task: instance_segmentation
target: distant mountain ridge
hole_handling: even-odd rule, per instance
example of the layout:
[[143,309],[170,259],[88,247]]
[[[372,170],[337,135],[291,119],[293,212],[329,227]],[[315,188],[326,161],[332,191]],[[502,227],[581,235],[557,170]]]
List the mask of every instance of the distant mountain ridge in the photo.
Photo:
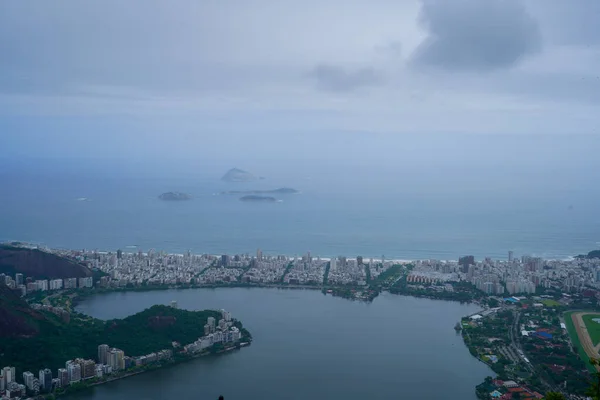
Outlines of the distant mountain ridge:
[[88,277],[93,275],[91,270],[85,266],[69,259],[37,249],[0,244],[0,273],[14,276],[15,273],[21,273],[28,277],[35,279],[56,279]]
[[576,256],[576,258],[585,259],[600,259],[600,250],[593,250],[587,253],[589,254],[586,255],[580,255]]

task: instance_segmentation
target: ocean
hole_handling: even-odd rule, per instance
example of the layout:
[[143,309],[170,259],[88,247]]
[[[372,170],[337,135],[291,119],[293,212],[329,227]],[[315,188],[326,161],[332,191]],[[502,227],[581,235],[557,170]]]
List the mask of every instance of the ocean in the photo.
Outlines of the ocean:
[[[600,146],[599,138],[521,138],[423,141],[392,150],[381,137],[347,148],[340,144],[340,152],[330,143],[314,157],[308,150],[281,152],[272,157],[230,157],[171,161],[167,156],[145,163],[116,159],[0,159],[0,240],[19,240],[59,248],[138,251],[153,249],[179,253],[185,252],[221,254],[254,253],[260,248],[265,254],[301,255],[309,251],[316,257],[340,256],[395,259],[456,259],[462,255],[505,259],[510,249],[516,256],[531,255],[553,258],[566,258],[598,248],[600,240],[600,186],[600,159],[594,153]],[[276,196],[282,203],[244,203],[235,196],[216,195],[223,190],[273,189],[291,186],[302,193]],[[245,169],[266,179],[250,183],[224,183],[219,178],[232,166]],[[184,191],[195,197],[192,201],[166,202],[156,197],[166,191]]]

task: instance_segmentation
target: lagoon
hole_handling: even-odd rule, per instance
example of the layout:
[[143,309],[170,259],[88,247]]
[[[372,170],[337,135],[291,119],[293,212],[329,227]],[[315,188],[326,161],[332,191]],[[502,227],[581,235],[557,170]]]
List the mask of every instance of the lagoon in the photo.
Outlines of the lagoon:
[[175,299],[180,307],[192,310],[225,308],[244,323],[255,339],[251,346],[229,354],[203,358],[110,383],[73,396],[78,399],[97,400],[128,398],[147,399],[215,399],[222,393],[226,399],[342,399],[346,400],[383,399],[424,399],[435,398],[476,399],[474,387],[493,371],[471,356],[453,327],[460,317],[478,311],[477,306],[383,293],[370,304],[322,295],[321,291],[256,288],[219,288],[142,292],[106,293],[86,299],[77,307],[78,311],[103,319],[121,318],[142,310],[154,304],[166,304]]

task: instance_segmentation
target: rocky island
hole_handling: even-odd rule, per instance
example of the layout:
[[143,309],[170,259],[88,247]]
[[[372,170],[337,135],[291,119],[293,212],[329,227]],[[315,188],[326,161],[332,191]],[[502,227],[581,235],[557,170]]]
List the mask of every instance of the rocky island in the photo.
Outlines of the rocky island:
[[219,194],[226,195],[238,195],[243,194],[245,195],[250,194],[254,195],[267,194],[296,194],[300,192],[296,189],[290,188],[280,188],[272,190],[257,190],[235,191],[224,191]]
[[279,201],[276,198],[268,196],[252,195],[248,195],[240,198],[240,201],[249,202],[275,202]]
[[226,172],[226,174],[220,179],[227,182],[248,182],[255,181],[263,178],[258,178],[251,173],[237,168],[233,168]]
[[189,194],[178,192],[167,192],[158,196],[160,200],[171,201],[180,201],[191,200],[192,198]]

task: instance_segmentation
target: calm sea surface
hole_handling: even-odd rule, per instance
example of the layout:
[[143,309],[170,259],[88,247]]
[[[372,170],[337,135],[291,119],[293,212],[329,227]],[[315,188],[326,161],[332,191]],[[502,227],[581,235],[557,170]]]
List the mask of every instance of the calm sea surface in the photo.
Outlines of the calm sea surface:
[[477,306],[384,294],[368,304],[325,296],[318,290],[236,289],[178,290],[135,293],[111,293],[90,298],[78,307],[79,311],[103,319],[124,317],[158,303],[166,304],[175,299],[180,307],[192,310],[225,308],[242,321],[255,337],[252,345],[230,354],[197,360],[103,385],[73,398],[91,400],[120,399],[215,399],[222,393],[227,400],[240,399],[433,399],[438,398],[475,399],[474,387],[492,372],[483,364],[472,357],[452,327],[460,317],[477,311]]
[[[517,255],[529,254],[551,258],[565,258],[597,248],[600,240],[600,190],[591,175],[599,179],[600,163],[593,173],[577,170],[524,172],[488,167],[483,174],[469,168],[420,169],[397,174],[393,168],[357,167],[327,167],[327,175],[319,174],[318,169],[276,174],[276,168],[264,168],[273,174],[267,179],[253,183],[229,184],[220,181],[221,169],[205,174],[176,174],[152,177],[129,174],[85,174],[76,170],[58,173],[12,171],[6,168],[0,171],[0,240],[19,240],[66,248],[110,250],[122,249],[132,251],[153,249],[182,253],[187,251],[216,254],[255,253],[258,247],[266,254],[302,254],[308,251],[317,256],[355,256],[409,259],[425,258],[456,259],[461,255],[472,254],[478,257],[506,258],[509,249]],[[284,201],[278,203],[243,203],[235,196],[214,195],[226,190],[274,189],[288,186],[300,190],[301,194],[276,196]],[[192,194],[195,199],[185,202],[161,202],[156,196],[167,191],[180,191]],[[75,200],[86,197],[89,201]]]

